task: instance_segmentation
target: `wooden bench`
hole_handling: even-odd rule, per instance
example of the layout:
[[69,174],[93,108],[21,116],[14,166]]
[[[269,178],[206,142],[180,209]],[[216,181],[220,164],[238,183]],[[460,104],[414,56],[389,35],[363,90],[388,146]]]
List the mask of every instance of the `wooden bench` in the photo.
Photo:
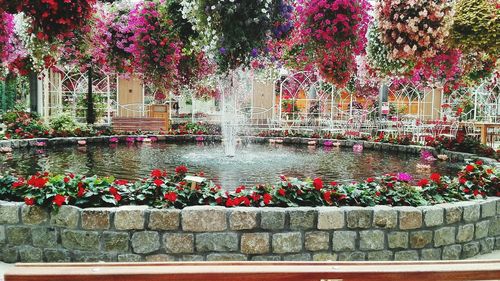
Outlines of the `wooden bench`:
[[5,273],[5,281],[103,281],[165,281],[169,280],[184,281],[222,281],[227,280],[250,281],[264,280],[287,281],[295,280],[300,281],[342,280],[347,281],[369,281],[373,280],[394,281],[437,281],[460,280],[500,280],[500,260],[492,260],[472,261],[463,261],[402,262],[220,262],[148,263],[105,263],[83,264],[19,264]]
[[147,132],[155,132],[164,131],[168,130],[168,121],[162,118],[140,117],[131,118],[121,117],[114,117],[112,120],[112,127],[114,131],[121,132],[134,132],[138,131]]

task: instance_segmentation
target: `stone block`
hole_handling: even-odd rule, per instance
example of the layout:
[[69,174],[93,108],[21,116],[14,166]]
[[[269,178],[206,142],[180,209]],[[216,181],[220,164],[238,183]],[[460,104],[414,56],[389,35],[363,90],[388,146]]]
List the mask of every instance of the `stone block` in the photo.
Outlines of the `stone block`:
[[315,228],[316,224],[316,215],[317,213],[315,209],[311,208],[303,207],[298,208],[289,208],[288,212],[290,219],[290,229],[295,230],[306,230]]
[[456,231],[457,230],[453,227],[443,227],[434,231],[434,246],[437,247],[453,244],[455,243]]
[[185,253],[189,254],[194,252],[194,235],[189,233],[167,233],[163,235],[163,244],[167,253],[172,253],[176,254]]
[[426,227],[441,226],[444,222],[444,209],[440,207],[436,206],[421,206],[423,207],[418,207],[422,212],[423,216],[423,220]]
[[474,237],[474,224],[465,224],[467,225],[462,225],[458,226],[458,230],[457,234],[456,239],[458,243],[468,242],[472,240]]
[[104,251],[111,252],[128,252],[129,250],[129,239],[130,241],[129,233],[125,232],[104,232],[103,235],[103,247]]
[[476,223],[475,228],[475,239],[481,239],[487,237],[490,225],[490,221],[489,220],[486,220]]
[[460,202],[461,207],[462,205],[463,211],[463,221],[467,223],[474,222],[478,221],[480,217],[480,205],[475,202]]
[[275,255],[261,255],[257,256],[253,256],[251,259],[251,261],[280,261],[282,260],[281,256]]
[[158,232],[150,231],[142,231],[140,232],[136,232],[132,235],[131,242],[134,253],[143,254],[148,254],[156,251],[160,249],[160,237]]
[[321,230],[342,229],[345,225],[345,215],[343,210],[337,207],[317,207],[318,219],[318,224],[317,229]]
[[174,256],[163,254],[157,254],[153,255],[149,255],[145,257],[146,262],[171,262],[176,260]]
[[495,244],[495,238],[488,237],[488,238],[479,241],[480,243],[480,253],[483,254],[491,253],[493,251]]
[[47,223],[49,219],[49,215],[48,211],[44,208],[39,206],[31,206],[23,205],[21,209],[21,212],[22,222],[27,225],[36,225],[43,224]]
[[145,206],[124,206],[122,207],[116,208],[114,219],[114,225],[117,230],[140,230],[144,229],[145,225],[145,218],[147,207]]
[[57,263],[61,262],[62,263],[66,263],[71,261],[71,255],[69,251],[64,249],[45,249],[43,252],[44,256],[44,260],[47,262],[53,263]]
[[366,231],[361,231],[359,232],[360,236],[360,250],[382,250],[386,247],[384,247],[385,236],[383,231],[379,230],[364,230]]
[[311,254],[307,253],[297,253],[299,254],[295,254],[285,255],[283,257],[283,261],[311,261],[312,259]]
[[489,232],[489,236],[491,237],[500,236],[500,216],[496,216],[496,217],[491,219],[490,223]]
[[328,250],[330,242],[330,234],[327,232],[319,231],[315,231],[313,232],[307,232],[305,235],[305,249],[309,251],[315,251]]
[[31,230],[29,227],[25,226],[7,226],[6,229],[6,238],[9,245],[27,245],[31,244],[32,241]]
[[15,247],[3,247],[3,249],[0,249],[2,258],[5,263],[15,263],[17,262],[19,258],[19,254],[17,248]]
[[488,218],[492,217],[496,215],[496,208],[497,203],[496,199],[494,200],[489,199],[484,202],[480,204],[481,210],[481,218]]
[[284,228],[285,224],[286,213],[285,209],[281,208],[267,208],[261,210],[261,228],[267,230],[279,230]]
[[1,225],[0,226],[0,245],[3,244],[7,243],[6,242],[5,226]]
[[458,205],[454,204],[446,203],[448,204],[440,204],[435,206],[441,207],[442,206],[444,208],[445,212],[445,220],[446,224],[451,224],[456,223],[461,221],[462,217],[463,210]]
[[31,246],[26,245],[18,248],[19,254],[19,258],[20,262],[29,263],[33,263],[42,262],[43,260],[43,254],[42,249],[33,247]]
[[92,263],[101,262],[115,262],[117,259],[117,255],[115,254],[99,252],[76,251],[74,251],[74,252],[73,257],[73,261],[76,262]]
[[32,240],[34,247],[49,248],[55,248],[57,245],[57,241],[58,237],[57,232],[55,228],[36,227],[31,230],[32,236]]
[[381,251],[376,251],[368,252],[368,261],[389,261],[393,259],[393,254],[391,251],[383,250]]
[[100,247],[100,236],[98,232],[94,231],[65,230],[63,230],[61,234],[61,239],[63,247],[67,249],[74,250],[82,250],[95,251],[99,251]]
[[366,207],[342,207],[341,209],[346,213],[347,219],[347,227],[352,229],[359,228],[370,228],[372,223],[372,216],[373,212],[372,208]]
[[19,223],[19,210],[22,205],[23,204],[18,203],[14,203],[10,202],[0,201],[0,224],[15,224]]
[[188,261],[204,261],[204,257],[200,255],[183,255],[178,259],[181,261],[187,262]]
[[287,233],[279,233],[273,234],[272,243],[273,253],[281,254],[286,253],[299,253],[302,249],[302,234],[299,232],[289,232]]
[[399,216],[399,227],[401,230],[416,229],[422,227],[422,211],[414,207],[396,207],[394,208],[398,210]]
[[398,251],[394,253],[394,260],[397,261],[414,261],[419,260],[419,256],[418,251],[414,250],[406,250],[402,251]]
[[207,261],[247,261],[248,259],[248,257],[242,254],[230,253],[215,253],[207,255]]
[[354,252],[345,252],[339,253],[338,258],[339,261],[365,261],[366,259],[366,253],[364,252],[356,251]]
[[467,243],[463,245],[462,254],[462,258],[465,259],[473,257],[479,254],[480,252],[480,244],[478,241],[474,241],[474,242]]
[[80,208],[73,206],[63,205],[65,206],[61,206],[57,212],[53,212],[51,213],[50,224],[56,226],[67,228],[75,229],[78,227],[80,218]]
[[384,206],[374,206],[374,211],[373,226],[382,228],[391,229],[397,227],[398,217],[397,209],[396,211],[393,207]]
[[356,245],[357,233],[354,231],[335,231],[333,232],[332,241],[332,250],[336,252],[343,251],[353,251],[356,249]]
[[244,233],[241,237],[241,252],[244,254],[266,254],[270,252],[270,238],[269,233]]
[[175,209],[151,209],[149,216],[149,221],[148,228],[154,230],[175,230],[179,229],[180,222],[180,218],[181,210]]
[[184,231],[201,232],[212,232],[223,231],[227,229],[226,214],[226,208],[222,207],[204,206],[195,206],[193,207],[188,207],[182,210],[181,214],[182,218],[182,228]]
[[422,249],[421,252],[421,260],[441,260],[442,252],[441,248],[429,248],[427,249]]
[[395,232],[389,232],[387,236],[388,240],[388,247],[391,249],[407,249],[408,247],[409,236],[407,232],[393,231]]
[[320,253],[313,253],[312,261],[337,261],[338,257],[338,255],[334,253],[322,252],[318,252]]
[[111,221],[111,213],[116,209],[108,208],[90,208],[86,209],[82,209],[81,214],[82,224],[82,228],[86,230],[105,230],[110,229]]
[[454,245],[450,245],[443,247],[442,259],[445,260],[459,260],[461,255],[462,250],[462,246],[458,244]]
[[234,252],[238,250],[238,237],[236,233],[202,233],[200,234],[196,234],[196,252]]
[[414,249],[420,249],[432,244],[432,238],[433,234],[432,231],[428,230],[422,230],[420,231],[415,231],[410,233],[410,247]]
[[118,262],[140,262],[143,260],[142,256],[135,254],[120,254],[122,255],[118,255]]
[[229,222],[231,230],[246,230],[253,229],[257,227],[257,220],[258,208],[249,208],[239,207],[241,208],[236,208],[232,210],[229,216]]

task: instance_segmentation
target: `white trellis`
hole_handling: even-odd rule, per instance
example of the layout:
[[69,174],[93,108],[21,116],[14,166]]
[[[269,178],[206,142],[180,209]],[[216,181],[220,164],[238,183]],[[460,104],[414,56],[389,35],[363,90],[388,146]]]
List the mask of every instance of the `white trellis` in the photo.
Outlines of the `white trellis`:
[[[63,112],[69,113],[78,121],[84,123],[86,116],[86,110],[85,101],[88,90],[88,76],[87,72],[81,72],[79,66],[57,66],[55,69],[47,70],[43,73],[41,103],[41,113],[43,117],[50,119],[50,117]],[[112,76],[103,74],[98,67],[94,67],[93,76],[93,93],[97,117],[96,124],[110,124],[112,116],[116,113],[116,81]]]
[[395,115],[398,117],[412,117],[420,119],[436,119],[440,117],[441,109],[441,89],[435,89],[427,88],[423,89],[412,83],[406,83],[399,85],[389,85],[389,93],[388,91],[389,104],[392,105],[395,110]]

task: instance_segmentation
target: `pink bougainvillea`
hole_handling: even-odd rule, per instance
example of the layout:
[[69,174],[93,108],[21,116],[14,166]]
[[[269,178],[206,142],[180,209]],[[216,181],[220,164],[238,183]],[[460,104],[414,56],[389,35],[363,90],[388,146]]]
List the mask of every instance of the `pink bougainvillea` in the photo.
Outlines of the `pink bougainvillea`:
[[13,16],[0,10],[0,20],[2,23],[0,26],[0,64],[7,62],[10,52],[12,52],[12,39],[14,24],[13,20]]
[[300,52],[308,53],[307,49],[312,50],[315,63],[325,79],[340,87],[345,86],[354,72],[356,67],[355,60],[355,55],[364,53],[366,42],[366,35],[369,18],[368,12],[370,8],[368,1],[364,0],[299,0],[296,8],[298,16],[296,28],[299,28],[299,35],[306,47]]
[[144,81],[148,82],[167,89],[172,88],[178,78],[178,65],[181,58],[181,52],[182,44],[176,36],[173,27],[173,22],[162,12],[163,10],[159,8],[160,4],[155,1],[146,1],[137,5],[130,13],[129,22],[128,22],[130,30],[133,34],[131,38],[132,44],[124,49],[131,54],[135,58],[132,62],[132,66],[136,72],[142,74]]

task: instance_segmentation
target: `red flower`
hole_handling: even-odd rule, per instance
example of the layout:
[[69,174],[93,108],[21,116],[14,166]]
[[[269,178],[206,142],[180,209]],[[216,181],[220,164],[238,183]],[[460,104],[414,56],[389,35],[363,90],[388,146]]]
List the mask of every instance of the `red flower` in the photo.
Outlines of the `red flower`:
[[168,201],[172,202],[172,203],[176,201],[177,199],[177,194],[174,192],[169,192],[164,195],[164,198]]
[[28,180],[27,184],[35,187],[38,188],[43,188],[48,181],[48,180],[49,179],[40,177],[34,176],[33,176]]
[[263,196],[263,201],[265,205],[269,205],[272,199],[272,196],[270,194],[266,193]]
[[67,184],[70,180],[70,178],[66,177],[64,179],[65,184],[66,182]]
[[160,179],[156,179],[152,182],[158,187],[159,187],[164,184],[164,181]]
[[246,187],[244,186],[239,186],[235,191],[235,193],[239,193],[244,190],[245,190]]
[[62,195],[58,194],[56,194],[53,200],[53,203],[59,207],[61,207],[66,201],[66,197]]
[[24,199],[24,201],[26,205],[30,206],[35,204],[35,199],[31,198],[28,198],[28,197]]
[[463,188],[465,189],[463,190],[465,193],[469,193],[471,191],[467,188]]
[[429,184],[427,183],[429,183],[427,179],[423,178],[425,179],[421,179],[418,183],[418,186],[423,187],[427,185]]
[[19,179],[18,177],[18,180],[12,184],[12,187],[15,188],[23,186],[25,184],[24,182],[24,178],[20,177]]
[[176,167],[175,171],[177,175],[178,174],[186,174],[188,171],[187,167],[183,165]]
[[493,172],[493,170],[491,169],[487,169],[486,172],[488,174],[492,174]]
[[315,180],[314,178],[313,185],[316,190],[319,190],[323,188],[323,182],[320,178],[316,178]]
[[231,207],[235,206],[236,203],[234,202],[236,201],[230,198],[229,197],[226,201],[226,207]]
[[116,180],[115,183],[117,185],[127,185],[128,183],[128,181],[126,180]]
[[281,189],[278,190],[279,195],[284,196],[285,196],[286,192],[285,190],[281,188]]
[[338,183],[334,181],[330,182],[330,185],[333,186],[333,187],[338,185]]
[[438,183],[439,183],[441,179],[441,175],[438,173],[433,173],[432,175],[431,173],[430,179],[435,182]]
[[332,204],[331,197],[331,191],[326,191],[325,193],[324,191],[323,197],[326,202],[330,204]]
[[157,169],[153,170],[151,173],[151,177],[155,178],[159,178],[162,177],[163,174],[162,171],[161,171]]
[[460,179],[459,177],[459,182],[460,184],[464,184],[468,181],[466,179],[461,177]]
[[79,186],[78,189],[77,197],[81,197],[80,198],[84,196],[86,192],[86,189],[81,186]]
[[375,194],[378,198],[381,194],[378,190]]
[[476,198],[479,194],[479,190],[475,189],[473,192],[473,193]]
[[109,190],[110,194],[112,194],[114,197],[116,201],[120,201],[122,197],[121,196],[118,192],[118,191],[115,187],[111,187]]
[[261,199],[261,195],[257,193],[253,192],[251,196],[253,201],[255,201],[255,202],[260,200]]
[[244,204],[246,206],[250,206],[250,204],[251,204],[249,199],[246,197],[240,197],[240,202]]
[[480,165],[478,166],[483,165],[483,161],[479,160],[477,160],[476,163],[475,161],[476,165]]
[[467,172],[471,172],[475,170],[473,169],[475,169],[473,165],[467,165],[465,169],[466,169]]
[[372,183],[374,180],[374,178],[370,178],[372,177],[369,178],[365,181],[368,183]]

